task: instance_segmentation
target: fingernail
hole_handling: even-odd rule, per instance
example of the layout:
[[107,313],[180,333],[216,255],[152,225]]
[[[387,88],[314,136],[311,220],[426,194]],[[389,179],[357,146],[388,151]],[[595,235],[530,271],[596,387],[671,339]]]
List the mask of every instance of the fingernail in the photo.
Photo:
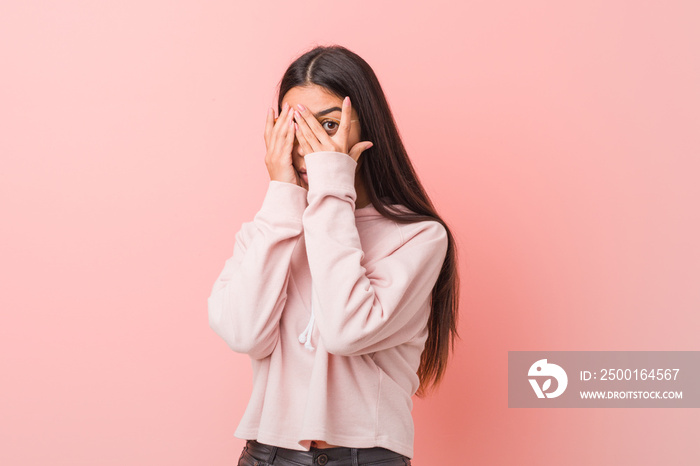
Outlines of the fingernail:
[[305,109],[305,107],[301,104],[299,104],[297,105],[299,109],[303,112]]
[[288,108],[288,104],[286,101],[283,106],[283,111],[287,109]]
[[350,100],[349,96],[346,96],[343,102],[344,105],[348,105],[350,104]]

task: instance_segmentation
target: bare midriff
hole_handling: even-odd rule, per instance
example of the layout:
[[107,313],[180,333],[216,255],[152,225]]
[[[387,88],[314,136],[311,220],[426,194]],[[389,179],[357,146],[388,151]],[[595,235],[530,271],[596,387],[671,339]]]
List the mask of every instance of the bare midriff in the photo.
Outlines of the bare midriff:
[[315,440],[311,442],[311,446],[320,449],[331,448],[340,447],[338,446],[329,444],[323,441],[317,441]]

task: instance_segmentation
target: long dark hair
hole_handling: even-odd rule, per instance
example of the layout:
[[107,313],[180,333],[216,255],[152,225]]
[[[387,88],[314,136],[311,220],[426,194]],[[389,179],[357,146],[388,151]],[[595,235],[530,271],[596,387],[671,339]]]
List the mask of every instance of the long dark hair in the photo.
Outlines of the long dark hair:
[[[348,96],[359,117],[361,130],[360,140],[373,141],[373,147],[363,151],[357,176],[361,176],[370,201],[380,214],[399,223],[410,223],[425,220],[436,220],[445,227],[448,237],[447,253],[437,281],[432,291],[431,311],[428,323],[429,333],[418,370],[420,385],[417,392],[418,397],[425,397],[429,387],[435,388],[440,382],[445,371],[450,350],[454,351],[454,339],[459,336],[457,332],[459,279],[457,271],[457,258],[454,238],[447,225],[439,216],[419,180],[406,152],[382,88],[373,70],[364,59],[341,45],[316,46],[299,57],[288,67],[279,84],[278,113],[280,113],[283,99],[287,92],[294,87],[314,84],[322,87],[341,98]],[[400,204],[408,208],[412,213],[396,211],[388,204]]]

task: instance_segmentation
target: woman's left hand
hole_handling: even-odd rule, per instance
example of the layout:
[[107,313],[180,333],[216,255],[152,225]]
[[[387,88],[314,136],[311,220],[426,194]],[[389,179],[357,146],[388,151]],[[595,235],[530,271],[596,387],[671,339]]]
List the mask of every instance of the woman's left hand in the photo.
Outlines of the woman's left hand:
[[329,136],[313,114],[305,106],[302,111],[297,107],[295,111],[294,117],[298,127],[296,134],[302,149],[306,154],[323,151],[330,151],[339,152],[347,154],[356,162],[364,151],[372,147],[373,143],[369,141],[362,141],[355,144],[352,148],[348,148],[348,140],[351,127],[350,123],[352,112],[351,102],[349,97],[344,98],[341,111],[341,119],[338,130],[335,135]]

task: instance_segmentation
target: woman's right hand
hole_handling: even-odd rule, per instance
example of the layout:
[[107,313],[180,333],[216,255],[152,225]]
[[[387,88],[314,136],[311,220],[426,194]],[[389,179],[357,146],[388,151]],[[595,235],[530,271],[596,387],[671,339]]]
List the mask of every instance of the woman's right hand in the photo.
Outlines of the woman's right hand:
[[292,151],[295,135],[293,113],[286,102],[276,123],[274,116],[274,110],[270,107],[268,111],[264,136],[267,150],[265,160],[266,165],[271,180],[287,182],[303,187],[303,181],[294,168],[292,161]]

